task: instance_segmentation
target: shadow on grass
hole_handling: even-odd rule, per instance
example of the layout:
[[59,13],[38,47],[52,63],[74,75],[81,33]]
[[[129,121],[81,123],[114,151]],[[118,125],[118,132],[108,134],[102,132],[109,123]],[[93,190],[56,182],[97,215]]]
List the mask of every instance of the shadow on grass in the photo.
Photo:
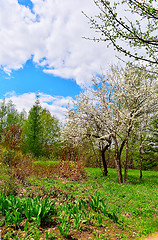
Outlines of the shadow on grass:
[[[127,184],[132,184],[137,185],[135,184],[150,185],[158,185],[158,171],[143,171],[143,176],[141,180],[140,177],[140,171],[138,170],[133,169],[129,169],[128,171],[127,180]],[[91,179],[104,179],[111,182],[112,181],[116,183],[117,183],[117,174],[116,169],[108,169],[108,175],[107,177],[103,177],[103,174],[101,169],[99,168],[86,168],[88,173],[88,178]],[[123,172],[123,176],[124,178],[124,174]]]

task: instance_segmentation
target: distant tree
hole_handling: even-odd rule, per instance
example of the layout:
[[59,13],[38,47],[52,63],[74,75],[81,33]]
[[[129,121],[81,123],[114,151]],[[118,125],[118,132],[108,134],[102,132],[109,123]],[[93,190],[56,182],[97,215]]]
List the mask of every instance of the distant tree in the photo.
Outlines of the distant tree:
[[28,115],[28,119],[25,122],[23,128],[24,147],[24,151],[29,152],[31,152],[34,156],[38,156],[42,154],[43,150],[43,140],[42,136],[43,130],[42,120],[41,117],[42,107],[40,106],[39,97],[37,97],[37,98],[34,105],[33,106],[30,110]]
[[51,113],[47,110],[42,108],[40,104],[39,98],[38,96],[35,102],[35,103],[29,112],[28,118],[24,124],[23,129],[23,133],[24,145],[23,149],[27,152],[31,152],[34,156],[46,155],[48,156],[51,152],[54,147],[55,150],[55,146],[58,144],[59,140],[60,132],[60,128],[59,121],[53,116],[51,116]]
[[7,111],[7,107],[5,101],[5,99],[3,99],[3,100],[0,104],[0,135],[1,133],[2,132],[5,127],[6,129],[7,124],[6,121]]
[[99,37],[94,37],[94,41],[103,41],[108,43],[109,45],[112,44],[117,51],[122,53],[126,56],[132,57],[136,60],[140,60],[155,68],[155,73],[158,69],[158,38],[157,34],[158,28],[158,15],[157,0],[126,0],[118,1],[98,0],[94,0],[94,3],[98,6],[100,13],[95,17],[91,17],[87,16],[90,21],[92,28],[96,30],[97,34],[100,33]]
[[148,129],[148,133],[147,142],[146,151],[154,152],[158,154],[158,116],[154,118],[153,118],[149,125]]
[[46,109],[42,109],[41,114],[41,119],[43,128],[43,132],[42,136],[43,140],[42,139],[44,151],[46,155],[50,155],[53,150],[54,154],[56,150],[59,145],[60,129],[60,125],[58,119],[56,117],[52,116],[50,112]]
[[[4,98],[3,100],[0,104],[0,135],[2,132],[3,130],[10,129],[8,128],[14,125],[19,125],[21,128],[26,118],[26,112],[23,110],[20,114],[17,110],[16,107],[11,100],[7,104]],[[1,134],[0,136],[1,139]]]

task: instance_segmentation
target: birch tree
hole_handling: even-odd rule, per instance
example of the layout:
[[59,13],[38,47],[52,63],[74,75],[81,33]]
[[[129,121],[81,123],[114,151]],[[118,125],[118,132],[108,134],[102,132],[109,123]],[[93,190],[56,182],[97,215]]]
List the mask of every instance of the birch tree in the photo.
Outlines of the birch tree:
[[[157,111],[158,105],[158,99],[156,80],[152,77],[144,70],[136,70],[131,67],[125,69],[116,67],[111,69],[111,72],[105,76],[93,79],[93,87],[78,96],[74,104],[74,108],[69,109],[68,114],[68,119],[64,129],[64,135],[67,140],[71,141],[75,144],[82,144],[82,140],[86,138],[94,138],[97,144],[101,143],[104,145],[103,152],[111,145],[113,141],[115,148],[115,162],[117,173],[118,184],[123,182],[121,160],[121,154],[123,149],[128,141],[128,140],[136,122],[139,121],[148,115],[153,114]],[[104,165],[104,157],[103,160],[103,167]]]

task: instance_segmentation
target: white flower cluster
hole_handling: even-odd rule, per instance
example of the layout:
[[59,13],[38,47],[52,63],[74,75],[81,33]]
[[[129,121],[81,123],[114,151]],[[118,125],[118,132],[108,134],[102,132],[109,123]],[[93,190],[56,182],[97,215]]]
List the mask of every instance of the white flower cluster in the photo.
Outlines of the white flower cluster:
[[64,127],[63,134],[67,140],[78,144],[82,142],[84,138],[92,137],[96,139],[100,142],[103,141],[107,141],[111,137],[116,145],[129,137],[130,133],[134,128],[136,122],[147,117],[149,119],[150,115],[158,111],[158,94],[156,81],[158,80],[152,76],[144,69],[144,70],[137,68],[129,67],[125,69],[119,69],[113,67],[108,75],[100,78],[100,82],[98,79],[93,79],[93,87],[84,93],[81,93],[77,98],[74,108],[69,109],[68,114],[68,120]]

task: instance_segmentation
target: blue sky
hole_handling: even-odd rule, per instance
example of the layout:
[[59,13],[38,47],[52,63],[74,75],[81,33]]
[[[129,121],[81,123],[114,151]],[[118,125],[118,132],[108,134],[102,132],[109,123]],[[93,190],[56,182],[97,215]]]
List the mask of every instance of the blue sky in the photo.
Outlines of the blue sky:
[[25,6],[30,8],[31,10],[33,8],[33,4],[31,0],[18,0],[18,3]]
[[13,70],[10,76],[3,71],[1,69],[0,76],[0,87],[1,85],[0,98],[3,98],[7,92],[8,93],[14,92],[18,95],[20,95],[27,92],[34,92],[36,93],[41,92],[49,94],[53,96],[57,95],[58,96],[65,96],[63,97],[70,96],[74,98],[75,98],[76,94],[77,96],[81,90],[80,86],[76,84],[75,80],[71,79],[66,79],[58,77],[56,77],[51,74],[47,74],[43,72],[43,68],[39,66],[37,66],[31,61],[33,60],[28,60],[21,69],[17,70]]
[[100,74],[109,69],[109,65],[116,61],[114,52],[112,48],[107,49],[104,43],[96,43],[84,39],[83,36],[92,37],[94,33],[90,28],[88,21],[81,11],[85,12],[90,16],[95,16],[98,10],[92,0],[69,0],[65,1],[61,0],[1,0],[0,9],[0,66],[0,102],[5,97],[7,101],[12,100],[20,112],[24,107],[28,113],[34,102],[38,92],[42,106],[48,108],[50,112],[62,121],[68,104],[72,105],[72,99],[91,84],[91,80],[95,75]]

